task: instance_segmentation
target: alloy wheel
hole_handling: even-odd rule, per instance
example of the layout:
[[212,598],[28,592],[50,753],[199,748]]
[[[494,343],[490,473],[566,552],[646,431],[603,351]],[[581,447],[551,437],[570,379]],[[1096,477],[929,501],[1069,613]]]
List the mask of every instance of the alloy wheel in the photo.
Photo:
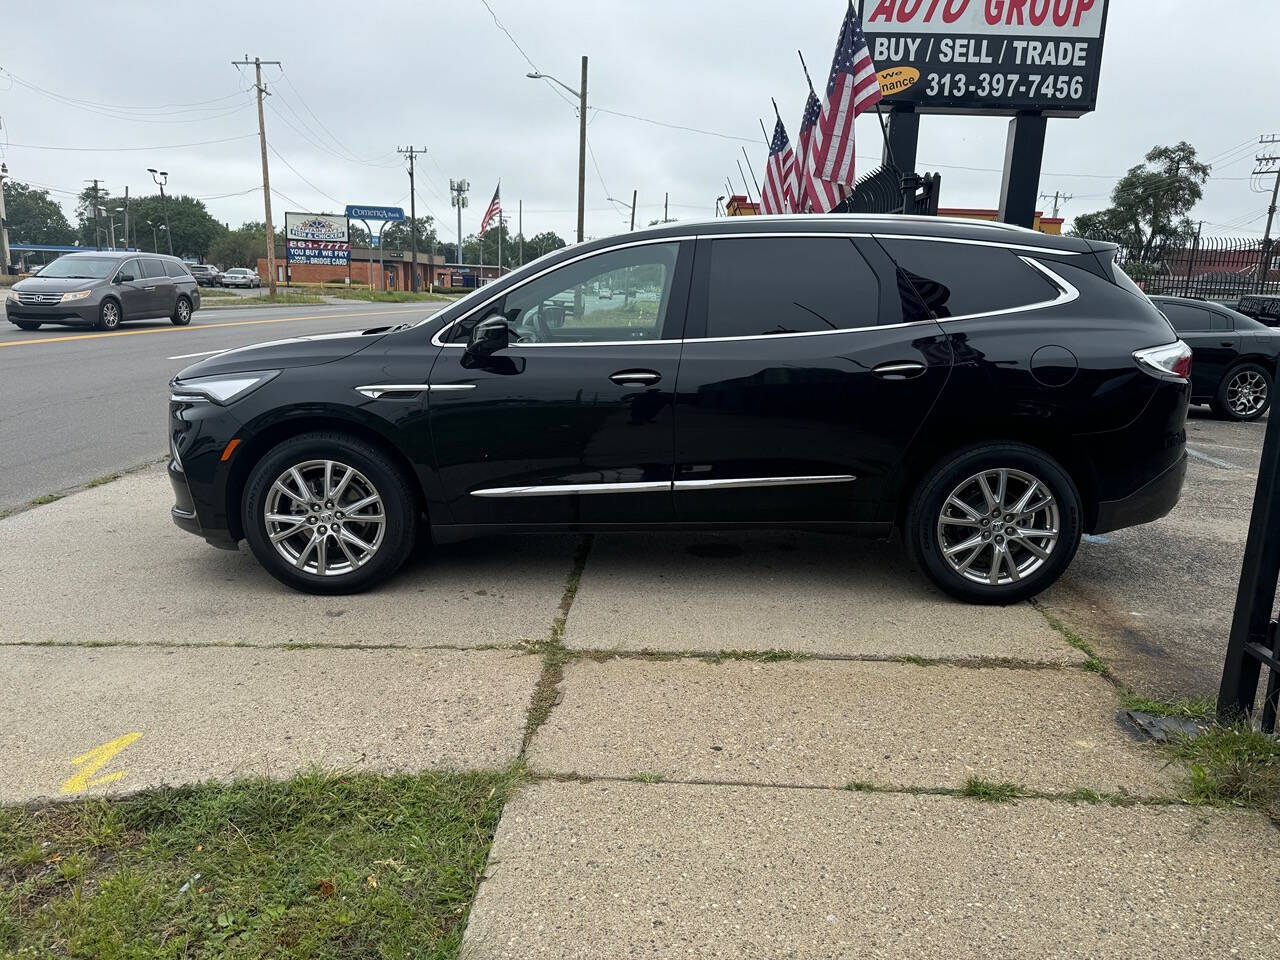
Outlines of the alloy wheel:
[[179,323],[185,323],[190,320],[191,309],[188,303],[184,300],[179,300],[177,306],[177,312]]
[[956,486],[945,500],[937,521],[937,536],[941,554],[953,571],[969,581],[992,586],[1017,582],[1039,570],[1050,558],[1058,542],[1061,528],[1059,505],[1053,493],[1042,480],[1027,472],[1009,468],[994,468],[974,474]]
[[102,314],[103,326],[108,329],[113,329],[118,326],[120,317],[119,308],[111,301],[107,301],[102,308]]
[[265,497],[263,518],[268,539],[278,553],[297,570],[318,576],[335,577],[351,573],[371,560],[383,543],[386,519],[382,497],[369,479],[353,467],[335,460],[309,460],[290,467],[277,477]]
[[1244,370],[1234,375],[1228,383],[1226,394],[1227,405],[1232,412],[1238,416],[1247,418],[1258,414],[1267,404],[1268,390],[1266,381],[1262,374],[1254,370]]

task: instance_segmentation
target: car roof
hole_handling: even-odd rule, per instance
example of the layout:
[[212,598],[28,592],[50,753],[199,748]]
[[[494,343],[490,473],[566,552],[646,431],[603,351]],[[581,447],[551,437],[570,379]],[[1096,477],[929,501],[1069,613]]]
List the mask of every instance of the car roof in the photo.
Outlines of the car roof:
[[66,257],[90,257],[123,259],[141,256],[152,257],[164,260],[170,260],[181,263],[180,258],[164,254],[137,250],[125,251],[113,250],[91,251],[85,250],[62,254]]
[[1231,316],[1237,322],[1237,329],[1243,328],[1269,331],[1273,329],[1234,309],[1214,301],[1170,295],[1154,295],[1149,298],[1154,302],[1171,302],[1220,312]]

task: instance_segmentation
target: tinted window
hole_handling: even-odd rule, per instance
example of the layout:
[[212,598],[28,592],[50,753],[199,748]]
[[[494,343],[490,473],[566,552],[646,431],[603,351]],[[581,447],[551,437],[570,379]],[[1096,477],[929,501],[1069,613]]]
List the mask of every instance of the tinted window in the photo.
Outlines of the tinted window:
[[136,280],[142,277],[141,268],[141,262],[137,259],[130,259],[123,262],[120,266],[118,275],[127,275]]
[[119,262],[116,258],[73,255],[61,257],[44,267],[39,275],[45,278],[68,278],[101,279],[110,276]]
[[1193,332],[1208,331],[1212,329],[1211,316],[1208,311],[1176,302],[1160,301],[1157,305],[1169,320],[1176,332]]
[[554,270],[507,295],[502,309],[518,342],[537,343],[564,343],[659,339],[663,330],[679,249],[679,243],[648,244],[604,253]]
[[190,275],[181,263],[174,261],[164,261],[165,268],[167,276],[177,279],[181,279],[190,278]]
[[163,262],[159,260],[150,258],[143,258],[142,262],[143,266],[143,276],[148,279],[162,277],[166,276]]
[[938,318],[956,317],[1029,306],[1054,300],[1060,295],[1059,289],[1043,275],[1007,248],[961,243],[922,240],[884,240],[883,245],[922,299]]
[[707,337],[753,336],[826,331],[876,325],[878,317],[879,284],[875,274],[848,238],[781,237],[717,239],[711,245],[707,326]]

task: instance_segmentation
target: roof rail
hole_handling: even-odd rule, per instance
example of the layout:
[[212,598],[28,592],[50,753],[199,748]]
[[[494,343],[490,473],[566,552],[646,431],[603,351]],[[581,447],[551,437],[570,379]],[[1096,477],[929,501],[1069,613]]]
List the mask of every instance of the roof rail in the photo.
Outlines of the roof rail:
[[[788,221],[817,221],[829,223],[834,221],[883,222],[889,223],[906,221],[915,222],[953,224],[977,227],[1008,232],[1039,233],[1033,229],[1003,222],[969,218],[922,215],[852,213],[833,214],[784,214],[741,218],[745,222],[764,220],[769,222]],[[684,226],[699,226],[705,224],[723,224],[727,218],[721,217],[712,220],[680,221]],[[658,225],[653,229],[661,229],[662,225]]]

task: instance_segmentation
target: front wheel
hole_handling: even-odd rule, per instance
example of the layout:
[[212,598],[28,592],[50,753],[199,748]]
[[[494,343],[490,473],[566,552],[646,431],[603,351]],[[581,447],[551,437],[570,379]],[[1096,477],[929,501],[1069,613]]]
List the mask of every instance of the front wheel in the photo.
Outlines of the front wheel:
[[190,301],[185,297],[179,297],[174,312],[171,317],[171,322],[177,326],[184,326],[189,324],[191,320],[192,310]]
[[1230,370],[1220,384],[1213,403],[1213,409],[1218,416],[1235,421],[1253,421],[1259,419],[1269,409],[1273,380],[1267,370],[1257,364],[1245,363]]
[[1063,468],[1044,452],[1024,444],[990,444],[957,452],[931,469],[920,482],[909,504],[905,536],[911,556],[937,586],[959,599],[981,604],[1010,604],[1032,597],[1054,583],[1072,560],[1082,535],[1082,506],[1077,488]]
[[98,329],[108,331],[118,329],[122,318],[120,306],[115,300],[107,299],[102,302],[99,313],[99,317],[96,325]]
[[296,589],[317,594],[343,594],[361,591],[391,576],[403,563],[416,541],[417,509],[414,495],[402,471],[380,450],[352,436],[312,432],[276,445],[250,472],[242,507],[243,528],[254,555],[273,577]]

